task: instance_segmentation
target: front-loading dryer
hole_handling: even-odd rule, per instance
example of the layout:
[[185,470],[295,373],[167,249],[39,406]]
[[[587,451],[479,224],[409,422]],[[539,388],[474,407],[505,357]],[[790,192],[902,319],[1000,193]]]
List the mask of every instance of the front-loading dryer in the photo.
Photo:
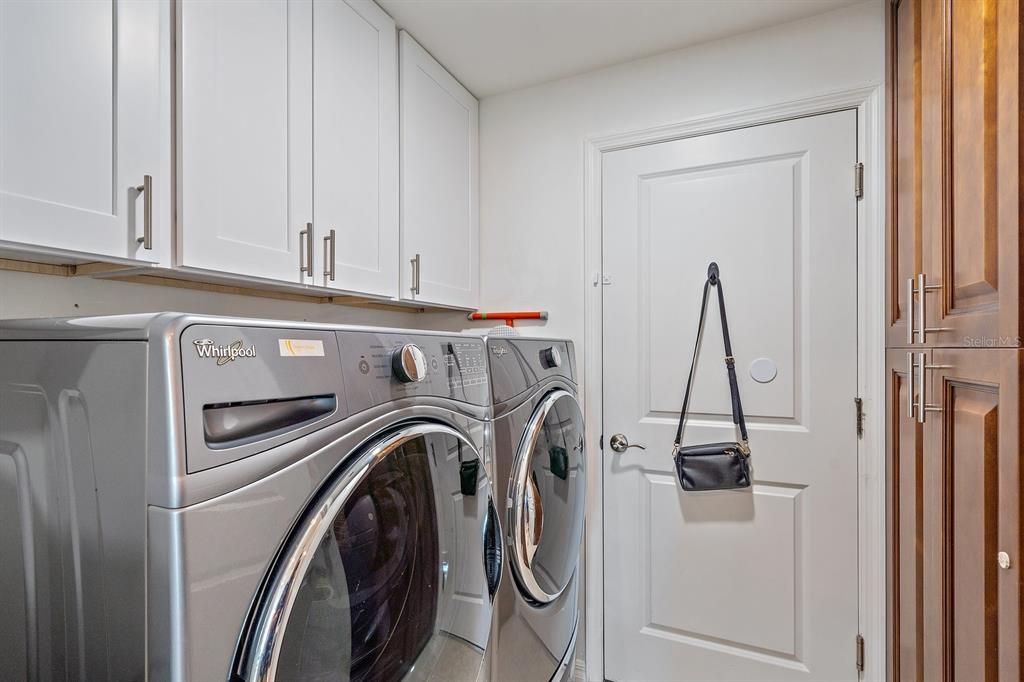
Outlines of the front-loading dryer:
[[491,337],[486,340],[493,407],[494,490],[500,502],[505,538],[506,579],[500,585],[494,607],[495,628],[492,645],[492,677],[497,681],[540,681],[572,679],[582,591],[579,564],[585,514],[586,463],[583,416],[577,398],[574,350],[572,342],[518,337]]
[[491,500],[488,387],[483,342],[478,337],[162,314],[0,324],[0,509],[2,516],[0,589],[7,607],[0,614],[0,679],[299,680],[474,680],[488,677],[492,607],[501,572],[500,521]]

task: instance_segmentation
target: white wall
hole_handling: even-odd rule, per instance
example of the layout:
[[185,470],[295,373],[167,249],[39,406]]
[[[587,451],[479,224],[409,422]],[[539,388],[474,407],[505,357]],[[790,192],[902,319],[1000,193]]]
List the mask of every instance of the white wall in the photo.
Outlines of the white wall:
[[614,133],[636,131],[698,117],[758,107],[884,81],[884,0],[872,0],[800,21],[745,34],[486,99],[481,102],[481,288],[483,309],[548,309],[551,316],[542,334],[574,338],[582,367],[584,320],[584,292],[594,273],[584,273],[583,233],[584,213],[584,140]]

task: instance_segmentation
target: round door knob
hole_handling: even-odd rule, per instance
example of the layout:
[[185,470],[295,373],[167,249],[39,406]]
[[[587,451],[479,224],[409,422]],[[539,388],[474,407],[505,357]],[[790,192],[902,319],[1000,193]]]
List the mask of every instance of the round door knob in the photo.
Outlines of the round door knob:
[[997,555],[997,560],[998,566],[1002,569],[1009,569],[1011,566],[1011,561],[1008,552],[999,551]]
[[618,453],[624,452],[630,448],[635,448],[645,450],[645,446],[638,444],[630,444],[627,438],[624,434],[618,433],[611,436],[609,443],[612,450]]
[[542,366],[547,369],[556,368],[560,366],[562,361],[560,353],[557,348],[552,346],[544,349],[540,351],[540,358]]
[[392,355],[392,367],[394,376],[403,383],[421,382],[426,376],[426,359],[422,350],[414,344],[409,343],[402,346],[394,351]]

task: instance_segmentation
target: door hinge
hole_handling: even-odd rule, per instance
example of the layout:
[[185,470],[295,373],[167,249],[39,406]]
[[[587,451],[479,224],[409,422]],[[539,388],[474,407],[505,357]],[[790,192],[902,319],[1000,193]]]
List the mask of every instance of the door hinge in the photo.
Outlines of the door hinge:
[[864,164],[861,162],[855,163],[854,184],[855,197],[860,200],[864,195]]
[[865,645],[863,636],[858,633],[856,637],[856,667],[858,672],[864,672],[864,647]]
[[854,400],[856,412],[856,433],[858,438],[863,437],[864,427],[864,420],[863,401],[861,397],[856,397]]
[[602,286],[607,286],[611,284],[611,280],[610,277],[602,273],[595,273],[593,281],[593,287]]

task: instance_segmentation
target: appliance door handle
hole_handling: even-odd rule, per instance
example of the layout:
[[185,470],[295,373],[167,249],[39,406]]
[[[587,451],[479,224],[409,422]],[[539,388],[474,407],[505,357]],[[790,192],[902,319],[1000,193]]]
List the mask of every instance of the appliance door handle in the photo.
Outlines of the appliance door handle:
[[301,426],[334,412],[337,406],[337,398],[333,395],[318,396],[269,401],[264,401],[226,405],[211,405],[203,407],[203,418],[205,442],[212,449],[233,447],[276,435]]
[[485,516],[483,532],[483,560],[489,598],[492,603],[498,589],[502,575],[503,552],[502,531],[500,523],[500,518],[494,506],[492,497],[488,495],[488,503],[487,512]]

